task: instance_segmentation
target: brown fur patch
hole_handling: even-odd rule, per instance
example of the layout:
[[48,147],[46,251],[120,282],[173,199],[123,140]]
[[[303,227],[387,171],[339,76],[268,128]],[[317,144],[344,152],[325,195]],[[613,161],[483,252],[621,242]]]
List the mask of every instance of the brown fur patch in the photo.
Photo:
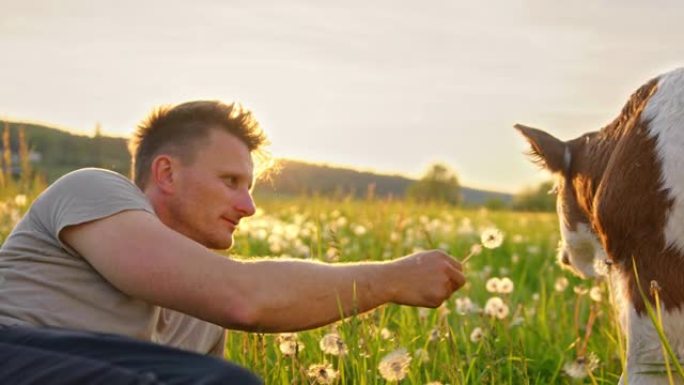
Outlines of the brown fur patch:
[[[667,309],[678,307],[684,303],[684,281],[680,278],[684,269],[684,258],[677,251],[665,248],[664,231],[668,212],[672,204],[661,184],[661,162],[657,157],[656,140],[649,136],[648,123],[641,120],[641,113],[651,95],[655,92],[658,82],[654,79],[634,94],[618,119],[601,131],[590,144],[590,150],[595,156],[600,153],[611,155],[607,159],[602,155],[593,157],[597,164],[605,166],[598,181],[594,179],[584,183],[577,182],[578,192],[586,202],[584,206],[592,212],[592,223],[617,270],[626,280],[629,299],[634,305],[638,314],[646,309],[639,293],[632,263],[634,261],[644,292],[649,295],[650,282],[656,279],[662,288],[661,294],[663,302]],[[589,152],[587,159],[593,158]]]

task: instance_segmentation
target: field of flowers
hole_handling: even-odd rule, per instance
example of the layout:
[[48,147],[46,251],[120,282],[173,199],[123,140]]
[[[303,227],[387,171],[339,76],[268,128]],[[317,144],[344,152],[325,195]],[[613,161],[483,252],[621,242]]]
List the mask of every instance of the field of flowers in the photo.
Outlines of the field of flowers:
[[331,326],[295,334],[265,335],[230,332],[226,357],[258,372],[268,384],[554,384],[576,383],[616,384],[624,362],[619,353],[624,345],[615,316],[610,306],[610,294],[606,283],[582,281],[557,267],[555,255],[559,238],[556,215],[456,209],[440,205],[425,206],[402,201],[332,201],[323,199],[259,200],[260,211],[240,229],[233,252],[245,256],[287,256],[336,262],[389,259],[426,249],[439,248],[462,260],[470,255],[466,267],[468,284],[439,309],[424,309],[389,305]]
[[[482,209],[464,210],[438,205],[425,206],[403,201],[334,201],[321,198],[265,199],[258,200],[260,208],[255,216],[242,222],[232,253],[246,257],[283,256],[338,262],[390,259],[425,249],[439,248],[462,260],[470,256],[465,266],[468,283],[439,309],[426,309],[389,305],[323,328],[294,334],[256,334],[229,332],[226,357],[256,372],[269,384],[505,384],[616,384],[623,360],[619,353],[624,345],[610,302],[610,294],[606,283],[581,281],[559,268],[554,259],[558,239],[556,215],[489,211]],[[31,202],[31,197],[15,195],[0,200],[0,243]]]

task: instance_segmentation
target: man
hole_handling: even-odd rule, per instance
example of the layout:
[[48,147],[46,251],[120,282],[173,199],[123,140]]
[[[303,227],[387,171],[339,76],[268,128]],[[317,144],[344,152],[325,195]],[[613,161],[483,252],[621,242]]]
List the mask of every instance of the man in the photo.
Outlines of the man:
[[255,214],[251,193],[255,167],[253,157],[259,157],[266,139],[250,112],[238,106],[212,101],[196,101],[157,110],[139,126],[131,145],[135,184],[117,173],[96,169],[77,170],[59,179],[37,199],[0,249],[0,326],[0,369],[0,383],[12,383],[18,379],[41,384],[94,382],[109,383],[213,383],[252,384],[260,381],[245,369],[202,354],[223,355],[224,328],[264,332],[296,331],[325,325],[346,316],[388,303],[436,307],[465,283],[460,264],[441,251],[429,251],[386,262],[335,264],[286,259],[236,260],[210,251],[231,248],[233,234],[242,219]]

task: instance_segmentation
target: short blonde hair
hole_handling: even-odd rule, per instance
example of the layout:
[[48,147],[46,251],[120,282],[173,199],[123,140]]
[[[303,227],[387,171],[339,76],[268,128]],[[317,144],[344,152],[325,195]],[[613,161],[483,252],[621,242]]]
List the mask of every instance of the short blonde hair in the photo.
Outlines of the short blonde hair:
[[219,101],[192,101],[174,106],[164,106],[157,108],[139,124],[135,133],[129,142],[129,150],[132,156],[131,177],[137,186],[144,190],[148,180],[152,161],[159,154],[165,152],[178,156],[186,165],[193,162],[199,144],[208,139],[210,130],[215,129],[223,130],[234,135],[245,144],[254,157],[258,176],[271,162],[270,154],[263,148],[268,144],[267,137],[250,111],[236,103],[226,104]]

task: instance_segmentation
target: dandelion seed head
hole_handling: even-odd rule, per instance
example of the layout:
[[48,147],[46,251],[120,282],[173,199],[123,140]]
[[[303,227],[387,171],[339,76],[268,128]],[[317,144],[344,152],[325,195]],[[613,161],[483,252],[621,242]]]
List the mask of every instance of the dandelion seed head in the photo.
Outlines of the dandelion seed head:
[[282,333],[277,336],[276,341],[282,354],[286,356],[293,356],[299,353],[304,349],[304,345],[299,342],[298,335],[295,333]]
[[340,373],[334,369],[331,364],[327,363],[323,364],[316,364],[310,365],[307,371],[307,374],[310,379],[314,380],[315,383],[325,385],[334,383]]
[[597,302],[601,302],[602,298],[602,288],[599,286],[593,286],[589,291],[589,296],[593,301]]
[[333,333],[329,333],[323,336],[319,342],[319,347],[325,354],[329,354],[337,356],[342,356],[346,355],[347,351],[347,347],[340,337],[338,333],[334,332]]
[[481,242],[484,247],[490,249],[494,249],[499,247],[503,242],[504,236],[502,232],[498,229],[493,227],[491,227],[484,230],[481,234]]
[[27,196],[23,194],[19,194],[14,197],[14,204],[19,207],[24,207],[27,203]]
[[378,366],[378,370],[383,378],[388,381],[399,381],[405,378],[407,374],[409,365],[411,361],[411,357],[403,347],[388,354],[382,358]]
[[508,316],[510,312],[509,307],[505,304],[502,305],[504,306],[500,306],[497,310],[496,308],[496,318],[500,319],[500,320],[504,319]]
[[353,231],[356,236],[361,236],[366,234],[367,232],[367,228],[362,225],[356,225],[355,227],[354,225]]
[[491,297],[487,302],[484,309],[485,314],[498,319],[503,319],[507,317],[510,311],[507,305],[503,301],[500,297]]
[[508,294],[512,292],[514,288],[514,284],[511,279],[507,277],[503,277],[500,281],[499,286],[499,293],[506,294]]
[[558,292],[562,292],[566,290],[569,284],[568,278],[564,277],[560,277],[555,280],[554,287],[554,289]]
[[484,334],[483,329],[479,327],[475,327],[470,334],[470,341],[474,343],[478,342],[483,338]]
[[573,361],[569,362],[564,365],[563,369],[568,376],[572,378],[579,379],[585,378],[588,374],[592,372],[597,368],[599,364],[599,360],[595,353],[591,352],[588,356],[584,357],[579,357]]
[[387,328],[383,327],[380,331],[380,335],[382,339],[387,340],[392,339],[394,335],[394,333]]
[[488,279],[485,286],[487,291],[491,293],[498,293],[501,282],[500,278],[496,277],[491,277],[493,278]]
[[469,297],[459,297],[455,299],[455,308],[457,313],[463,315],[473,312],[473,311],[475,307],[472,301],[471,301]]

